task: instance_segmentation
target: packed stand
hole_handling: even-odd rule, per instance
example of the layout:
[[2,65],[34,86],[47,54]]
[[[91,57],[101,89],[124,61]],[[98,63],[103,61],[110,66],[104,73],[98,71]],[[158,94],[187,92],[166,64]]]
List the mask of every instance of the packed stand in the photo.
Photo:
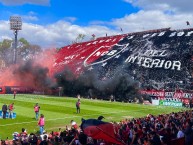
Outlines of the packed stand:
[[[193,123],[193,110],[187,110],[189,111],[174,113],[167,114],[163,114],[156,116],[149,114],[146,117],[134,119],[127,119],[123,120],[118,123],[114,121],[114,125],[119,125],[119,130],[115,133],[118,139],[121,141],[120,144],[135,145],[172,145],[176,144],[181,145],[185,144],[186,145],[193,145],[193,131],[192,127]],[[17,145],[87,145],[109,145],[114,144],[107,141],[98,139],[97,140],[87,136],[80,128],[76,123],[76,122],[72,120],[70,129],[67,125],[65,129],[60,129],[56,132],[52,131],[50,134],[45,132],[41,135],[33,133],[28,134],[24,127],[20,133],[16,133],[18,132],[13,133],[13,140],[11,141],[6,140],[1,142],[2,145],[6,145],[10,144]]]

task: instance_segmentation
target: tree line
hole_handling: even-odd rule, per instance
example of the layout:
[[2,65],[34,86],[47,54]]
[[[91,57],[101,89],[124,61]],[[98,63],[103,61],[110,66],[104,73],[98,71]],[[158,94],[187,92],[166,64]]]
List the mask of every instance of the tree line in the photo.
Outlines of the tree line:
[[[26,61],[30,59],[33,59],[34,56],[42,51],[42,48],[38,45],[34,44],[30,44],[25,38],[20,38],[17,43],[17,62],[19,62]],[[0,68],[8,67],[9,65],[13,64],[13,52],[15,44],[14,45],[14,40],[6,39],[5,39],[1,42],[0,43]]]

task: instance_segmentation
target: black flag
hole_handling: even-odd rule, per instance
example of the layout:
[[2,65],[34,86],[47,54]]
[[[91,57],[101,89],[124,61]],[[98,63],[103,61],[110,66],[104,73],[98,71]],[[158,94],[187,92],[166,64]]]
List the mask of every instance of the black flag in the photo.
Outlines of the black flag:
[[186,21],[187,26],[190,25],[189,21]]

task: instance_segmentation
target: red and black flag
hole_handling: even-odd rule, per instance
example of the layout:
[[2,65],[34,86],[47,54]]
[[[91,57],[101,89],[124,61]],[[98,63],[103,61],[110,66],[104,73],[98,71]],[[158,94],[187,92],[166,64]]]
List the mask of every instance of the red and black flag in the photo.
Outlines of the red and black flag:
[[93,138],[94,139],[102,139],[108,142],[121,145],[124,145],[125,143],[118,139],[118,136],[116,134],[117,127],[113,125],[114,124],[108,122],[104,122],[100,120],[94,119],[90,119],[86,120],[82,119],[81,129],[83,130],[84,134],[86,134],[88,136]]

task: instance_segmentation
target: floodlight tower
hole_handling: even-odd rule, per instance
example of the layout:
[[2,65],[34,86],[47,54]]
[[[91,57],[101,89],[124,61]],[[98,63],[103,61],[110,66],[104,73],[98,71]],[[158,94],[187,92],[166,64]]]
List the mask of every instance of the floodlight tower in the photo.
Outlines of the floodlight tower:
[[17,60],[17,39],[18,31],[21,30],[22,30],[22,21],[21,17],[17,16],[11,16],[10,19],[10,30],[13,30],[14,32],[15,40],[13,52],[13,63],[16,64]]

